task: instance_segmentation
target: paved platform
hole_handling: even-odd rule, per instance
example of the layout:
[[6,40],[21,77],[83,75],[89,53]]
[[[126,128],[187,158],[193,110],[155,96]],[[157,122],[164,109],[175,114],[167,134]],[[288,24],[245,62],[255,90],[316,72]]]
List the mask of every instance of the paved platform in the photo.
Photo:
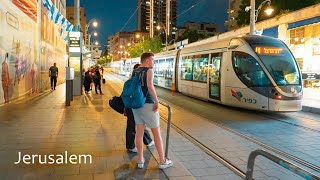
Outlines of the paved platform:
[[[204,152],[197,146],[189,141],[185,136],[172,129],[170,139],[169,156],[174,162],[174,167],[163,171],[157,168],[157,154],[155,148],[145,149],[147,164],[146,168],[142,170],[136,168],[136,154],[128,153],[125,148],[125,117],[115,112],[108,106],[107,102],[112,96],[119,95],[122,89],[123,81],[115,76],[108,75],[107,83],[102,86],[105,95],[92,94],[75,97],[70,107],[65,107],[65,89],[64,85],[59,86],[56,91],[49,91],[37,97],[29,98],[5,105],[0,108],[0,179],[78,179],[166,179],[211,179],[215,180],[230,179],[234,180],[242,179],[225,166]],[[219,153],[245,172],[248,154],[253,150],[261,147],[229,132],[188,110],[171,103],[173,110],[173,123]],[[71,154],[92,154],[93,164],[42,165],[38,163],[30,165],[14,165],[19,151],[25,154],[60,154],[66,151]],[[302,179],[296,175],[262,158],[258,158],[254,174],[255,179]],[[165,141],[166,129],[166,123],[161,120],[162,136]],[[161,107],[160,114],[166,114],[166,109]]]
[[320,88],[316,89],[306,88],[304,88],[303,105],[303,111],[308,112],[314,113],[316,114],[320,114]]

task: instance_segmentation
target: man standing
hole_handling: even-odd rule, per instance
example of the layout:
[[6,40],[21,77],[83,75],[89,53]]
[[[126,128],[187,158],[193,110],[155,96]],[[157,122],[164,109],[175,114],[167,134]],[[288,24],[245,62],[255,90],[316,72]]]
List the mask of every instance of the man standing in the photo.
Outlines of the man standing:
[[56,67],[56,63],[54,63],[54,65],[50,67],[49,71],[49,75],[51,84],[51,89],[54,89],[55,91],[57,81],[58,73],[58,68]]
[[159,168],[163,169],[171,167],[174,163],[172,161],[164,157],[163,147],[163,143],[160,131],[159,120],[159,114],[158,110],[159,106],[159,102],[157,96],[153,83],[154,73],[153,69],[154,65],[153,53],[143,53],[141,56],[141,64],[138,68],[133,71],[132,76],[138,76],[141,84],[142,90],[146,99],[144,106],[138,109],[132,109],[136,126],[136,145],[138,153],[138,168],[143,168],[145,161],[143,155],[143,138],[145,125],[150,128],[154,137],[155,146],[158,152],[159,156]]

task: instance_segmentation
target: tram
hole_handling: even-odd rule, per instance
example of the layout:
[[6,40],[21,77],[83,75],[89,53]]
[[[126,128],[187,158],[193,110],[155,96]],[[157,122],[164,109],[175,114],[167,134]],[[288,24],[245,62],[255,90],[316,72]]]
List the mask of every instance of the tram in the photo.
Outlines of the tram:
[[[164,52],[154,55],[155,64],[154,69],[154,84],[161,87],[174,90],[193,97],[226,105],[248,109],[267,111],[276,111],[283,112],[300,111],[302,108],[302,100],[303,90],[301,73],[296,61],[292,54],[286,45],[278,39],[266,36],[250,35],[243,36],[202,44],[193,45],[191,44],[183,49]],[[134,65],[140,62],[140,58],[135,58],[124,61],[112,62],[112,68],[114,72],[129,77]]]

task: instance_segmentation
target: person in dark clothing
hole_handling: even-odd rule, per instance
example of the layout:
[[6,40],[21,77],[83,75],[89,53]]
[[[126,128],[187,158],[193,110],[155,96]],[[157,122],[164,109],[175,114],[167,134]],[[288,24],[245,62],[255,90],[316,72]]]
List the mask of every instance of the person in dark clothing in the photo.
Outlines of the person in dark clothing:
[[86,92],[87,94],[90,90],[90,86],[92,82],[91,71],[90,73],[90,69],[89,67],[88,71],[85,72],[84,81],[85,94]]
[[[126,135],[126,147],[128,151],[136,153],[137,151],[136,147],[135,146],[135,133],[136,135],[135,127],[135,123],[133,113],[131,109],[125,109],[125,114],[127,117]],[[155,144],[151,137],[147,129],[145,129],[144,132],[143,140],[144,144],[148,146],[149,147]]]
[[99,90],[101,95],[103,95],[101,88],[101,75],[99,66],[98,66],[95,71],[94,79],[95,89],[96,94],[98,94],[98,88]]
[[[137,153],[137,149],[135,146],[135,133],[136,135],[135,124],[134,116],[132,110],[133,109],[125,109],[125,114],[127,117],[126,136],[126,147],[128,151]],[[143,141],[145,145],[146,145],[149,147],[153,145],[154,145],[154,141],[152,139],[147,129],[145,127],[144,132]],[[138,68],[140,64],[136,64],[134,67],[134,69]]]
[[55,91],[57,81],[58,73],[58,68],[56,67],[56,63],[54,63],[54,65],[50,67],[49,71],[49,75],[51,84],[51,89],[54,89]]

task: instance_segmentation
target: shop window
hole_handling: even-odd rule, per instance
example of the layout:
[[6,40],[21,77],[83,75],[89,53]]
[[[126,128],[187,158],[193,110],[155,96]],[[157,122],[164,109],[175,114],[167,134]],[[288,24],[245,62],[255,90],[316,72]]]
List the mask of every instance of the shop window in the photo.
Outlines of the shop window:
[[290,31],[290,44],[303,44],[303,43],[302,39],[305,38],[305,28],[299,28],[291,30]]
[[269,86],[270,82],[268,78],[259,64],[256,60],[255,58],[248,54],[243,52],[233,52],[233,64],[234,70],[237,75],[242,82],[247,86],[250,87],[254,87]]

